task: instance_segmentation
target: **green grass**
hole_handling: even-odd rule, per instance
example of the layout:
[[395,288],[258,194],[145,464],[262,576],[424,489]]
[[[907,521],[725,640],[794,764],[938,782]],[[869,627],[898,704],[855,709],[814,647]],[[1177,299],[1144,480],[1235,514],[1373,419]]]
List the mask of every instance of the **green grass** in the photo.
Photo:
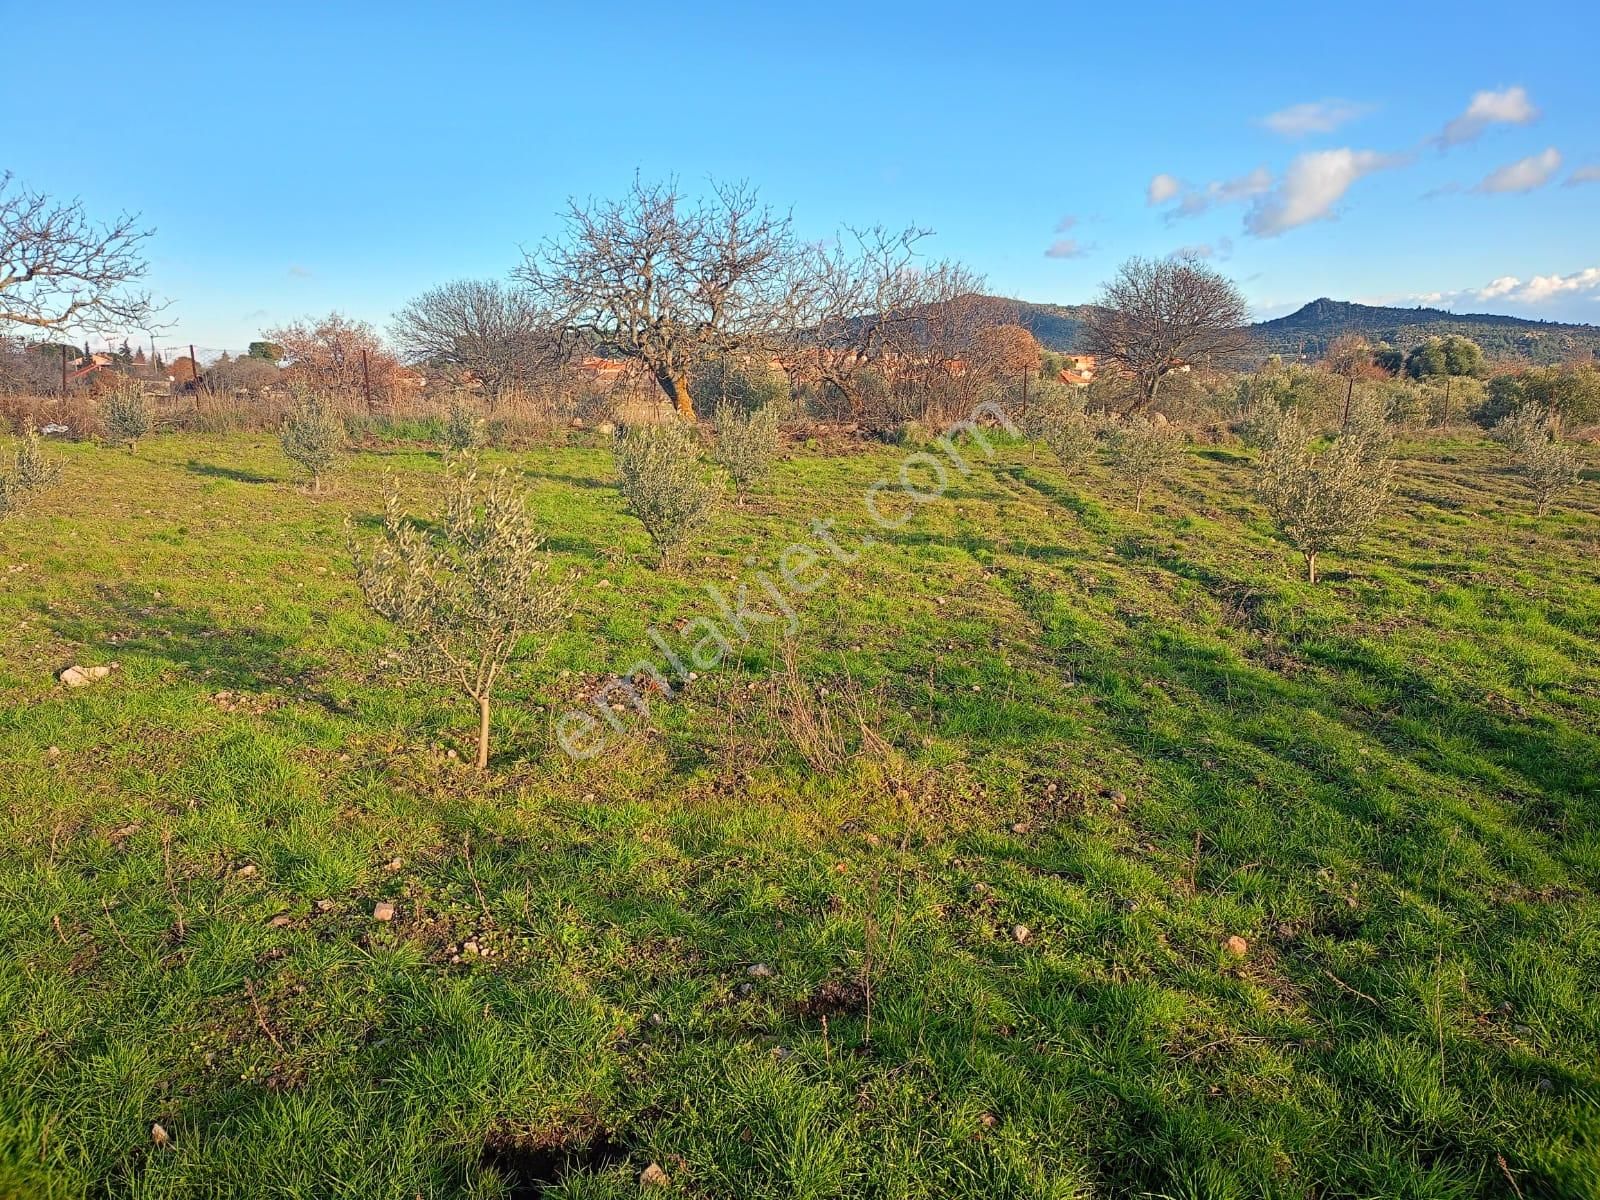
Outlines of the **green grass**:
[[[580,444],[488,456],[522,474],[579,598],[574,625],[503,696],[491,775],[463,766],[476,723],[468,704],[403,687],[379,671],[391,634],[363,612],[349,575],[344,520],[371,534],[386,471],[423,512],[440,483],[437,457],[400,446],[358,454],[319,498],[291,486],[270,437],[149,438],[138,454],[64,446],[65,485],[0,530],[0,1195],[22,1197],[632,1197],[652,1159],[692,1196],[1590,1197],[1600,1193],[1600,508],[1594,485],[1539,520],[1494,448],[1468,439],[1405,447],[1393,515],[1360,555],[1334,557],[1313,589],[1249,497],[1246,453],[1195,448],[1137,518],[1122,487],[1098,469],[1073,482],[1043,453],[1012,444],[832,576],[800,608],[799,673],[850,753],[813,770],[786,731],[779,647],[765,631],[584,763],[552,746],[554,716],[712,605],[702,584],[730,585],[830,516],[848,546],[867,531],[860,494],[903,454],[885,447],[802,453],[779,465],[768,494],[724,511],[664,578],[610,486],[608,455]],[[109,680],[68,692],[51,675],[70,662],[119,664]]]

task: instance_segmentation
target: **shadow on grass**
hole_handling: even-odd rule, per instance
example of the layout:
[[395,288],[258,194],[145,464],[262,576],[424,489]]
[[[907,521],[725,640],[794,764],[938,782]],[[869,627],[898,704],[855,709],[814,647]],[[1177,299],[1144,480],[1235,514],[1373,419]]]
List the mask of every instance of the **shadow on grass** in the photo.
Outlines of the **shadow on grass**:
[[615,485],[609,480],[601,477],[583,476],[559,472],[528,469],[524,469],[521,473],[530,480],[598,490],[610,490]]
[[210,478],[224,479],[247,484],[267,484],[279,482],[276,478],[243,469],[202,462],[192,459],[185,464],[185,469],[192,474]]
[[1026,465],[1018,464],[1002,468],[1003,472],[1012,479],[1056,503],[1075,515],[1087,530],[1101,535],[1109,532],[1111,525],[1110,518],[1103,508],[1077,491],[1068,489],[1047,479],[1036,476]]
[[[79,644],[104,644],[110,631],[118,635],[114,646],[121,657],[140,656],[163,661],[221,689],[259,692],[281,687],[301,690],[312,672],[294,661],[298,646],[278,635],[246,627],[222,627],[208,613],[180,608],[158,598],[156,591],[137,585],[99,586],[93,611],[65,615],[40,606],[40,612],[56,635]],[[307,694],[307,698],[332,709],[339,708],[331,698]]]

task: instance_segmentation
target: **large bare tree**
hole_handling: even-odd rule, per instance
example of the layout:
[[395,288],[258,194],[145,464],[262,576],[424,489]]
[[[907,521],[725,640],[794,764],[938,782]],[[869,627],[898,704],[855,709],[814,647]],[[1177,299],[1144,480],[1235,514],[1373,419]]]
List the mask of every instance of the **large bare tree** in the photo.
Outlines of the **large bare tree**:
[[1153,259],[1134,257],[1123,263],[1114,279],[1104,285],[1097,303],[1082,320],[1086,350],[1104,359],[1106,365],[1127,375],[1137,385],[1128,412],[1153,405],[1164,376],[1187,366],[1223,366],[1247,347],[1248,306],[1233,282],[1192,257]]
[[156,306],[149,293],[134,286],[147,271],[141,245],[151,234],[139,226],[138,216],[124,213],[106,224],[89,219],[79,201],[62,202],[14,183],[10,172],[0,172],[0,328],[22,326],[51,331],[106,331],[149,328]]
[[941,384],[964,373],[976,329],[1016,318],[1013,311],[981,295],[983,279],[953,260],[923,260],[918,248],[929,232],[912,226],[903,230],[874,227],[848,230],[831,242],[807,247],[794,259],[794,280],[785,293],[787,307],[782,333],[773,341],[774,353],[793,379],[816,383],[853,419],[893,417],[894,413],[868,413],[874,385],[881,381],[899,393],[899,406],[914,405],[913,391],[922,396],[922,408]]
[[734,354],[765,343],[785,310],[786,288],[795,281],[789,265],[794,253],[789,217],[774,214],[746,184],[713,184],[709,197],[687,201],[674,182],[646,183],[637,178],[623,199],[569,203],[564,233],[527,255],[517,274],[569,333],[597,349],[641,361],[685,420],[695,420],[687,378],[694,362],[707,356]]
[[334,312],[314,321],[300,321],[265,332],[264,336],[282,350],[287,376],[316,390],[336,394],[349,399],[369,394],[386,398],[391,395],[399,363],[369,324]]
[[497,281],[461,280],[430,289],[408,303],[392,320],[391,335],[406,358],[433,366],[448,366],[472,373],[492,398],[524,385],[559,363],[564,356],[563,339],[553,320],[527,288],[507,287]]

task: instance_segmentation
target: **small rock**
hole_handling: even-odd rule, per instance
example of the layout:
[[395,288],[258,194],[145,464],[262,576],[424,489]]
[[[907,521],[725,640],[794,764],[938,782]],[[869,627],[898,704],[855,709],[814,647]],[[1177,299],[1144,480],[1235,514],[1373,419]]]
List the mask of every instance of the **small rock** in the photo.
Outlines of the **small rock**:
[[1014,823],[1011,827],[1011,831],[1015,834],[1025,834],[1029,832],[1031,827],[1027,822],[1021,821]]
[[1012,928],[1012,934],[1016,942],[1021,943],[1027,942],[1032,937],[1032,932],[1026,925],[1018,924]]
[[292,918],[287,914],[278,914],[271,918],[268,923],[270,927],[277,928],[286,927],[292,923]]
[[325,913],[330,911],[335,907],[334,902],[330,899],[321,899],[316,902],[316,907],[319,912]]
[[1248,944],[1245,939],[1234,934],[1225,941],[1224,947],[1229,954],[1237,958],[1243,958],[1248,952]]
[[772,967],[765,963],[756,963],[747,968],[747,974],[754,978],[771,978],[775,973]]
[[253,864],[245,864],[237,869],[235,873],[237,878],[248,878],[257,874],[258,868]]
[[390,871],[397,871],[401,870],[403,866],[403,862],[401,858],[397,857],[390,860],[387,866]]
[[59,747],[51,745],[46,751],[46,758],[52,760],[58,759],[62,753]]
[[994,1114],[987,1112],[983,1112],[978,1118],[981,1125],[986,1128],[991,1128],[998,1124],[998,1119]]
[[667,1173],[656,1163],[652,1161],[640,1174],[639,1181],[641,1187],[664,1187],[670,1185],[670,1179]]
[[389,922],[395,917],[395,906],[390,901],[381,901],[376,904],[372,915],[374,920],[381,922]]
[[171,1138],[166,1129],[158,1122],[152,1124],[151,1129],[151,1138],[153,1143],[157,1146],[168,1146],[171,1142]]
[[112,672],[109,666],[99,665],[86,667],[74,664],[61,671],[57,677],[60,683],[69,688],[79,688],[106,677]]

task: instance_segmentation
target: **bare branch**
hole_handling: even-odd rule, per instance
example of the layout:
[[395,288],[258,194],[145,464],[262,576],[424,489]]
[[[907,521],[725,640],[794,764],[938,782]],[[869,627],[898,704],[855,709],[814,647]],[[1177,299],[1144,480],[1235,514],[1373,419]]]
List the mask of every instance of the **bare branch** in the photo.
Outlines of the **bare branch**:
[[105,331],[149,328],[157,308],[149,293],[130,287],[147,272],[141,245],[152,233],[139,227],[137,215],[124,213],[105,225],[88,219],[79,201],[62,203],[21,186],[13,187],[11,172],[0,173],[0,329],[15,324],[43,330]]

